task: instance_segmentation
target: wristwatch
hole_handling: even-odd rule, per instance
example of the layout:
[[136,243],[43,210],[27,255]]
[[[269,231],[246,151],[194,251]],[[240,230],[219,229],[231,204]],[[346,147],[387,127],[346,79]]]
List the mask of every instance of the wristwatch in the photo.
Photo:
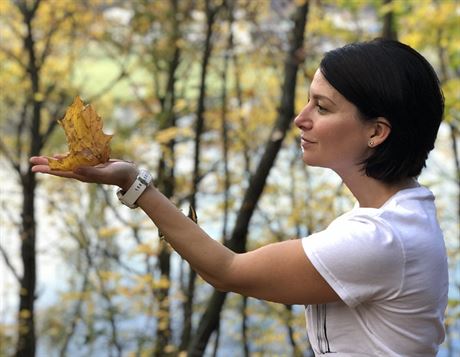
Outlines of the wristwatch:
[[117,190],[117,196],[122,203],[132,209],[139,207],[136,202],[140,196],[148,186],[152,183],[153,179],[149,171],[140,168],[138,175],[133,183],[130,187],[126,192],[121,189]]

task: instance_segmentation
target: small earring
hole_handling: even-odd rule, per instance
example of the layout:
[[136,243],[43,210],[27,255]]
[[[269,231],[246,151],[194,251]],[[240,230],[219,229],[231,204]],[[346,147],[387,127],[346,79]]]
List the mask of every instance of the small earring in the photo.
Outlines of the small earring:
[[368,143],[369,146],[372,147],[374,146],[374,141],[372,140],[371,139]]

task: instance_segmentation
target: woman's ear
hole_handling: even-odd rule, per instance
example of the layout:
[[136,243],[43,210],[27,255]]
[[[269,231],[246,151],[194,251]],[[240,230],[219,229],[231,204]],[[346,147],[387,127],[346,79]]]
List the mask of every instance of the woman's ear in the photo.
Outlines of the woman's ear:
[[391,125],[387,119],[383,117],[377,117],[372,122],[370,134],[368,140],[368,146],[372,148],[377,146],[384,142],[389,135],[391,131]]

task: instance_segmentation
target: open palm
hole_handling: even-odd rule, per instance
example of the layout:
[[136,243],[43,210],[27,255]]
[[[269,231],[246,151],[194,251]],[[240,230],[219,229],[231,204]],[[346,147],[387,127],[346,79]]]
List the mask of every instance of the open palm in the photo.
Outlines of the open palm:
[[138,173],[138,170],[134,163],[126,161],[114,159],[108,161],[108,162],[94,166],[79,167],[73,171],[58,171],[50,169],[47,157],[41,156],[30,157],[31,168],[32,172],[48,174],[60,177],[75,179],[84,182],[105,184],[118,186],[125,190],[126,190],[135,179]]

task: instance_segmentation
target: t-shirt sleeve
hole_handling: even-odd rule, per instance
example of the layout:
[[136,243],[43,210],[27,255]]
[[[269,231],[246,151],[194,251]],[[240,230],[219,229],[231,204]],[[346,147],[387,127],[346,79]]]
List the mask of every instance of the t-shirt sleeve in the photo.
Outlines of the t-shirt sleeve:
[[403,283],[404,269],[404,256],[402,244],[389,225],[378,216],[355,216],[345,219],[340,219],[332,223],[326,230],[311,235],[302,239],[303,248],[306,254],[316,269],[346,304],[351,307],[367,301],[377,301],[381,299],[387,299],[397,295]]

